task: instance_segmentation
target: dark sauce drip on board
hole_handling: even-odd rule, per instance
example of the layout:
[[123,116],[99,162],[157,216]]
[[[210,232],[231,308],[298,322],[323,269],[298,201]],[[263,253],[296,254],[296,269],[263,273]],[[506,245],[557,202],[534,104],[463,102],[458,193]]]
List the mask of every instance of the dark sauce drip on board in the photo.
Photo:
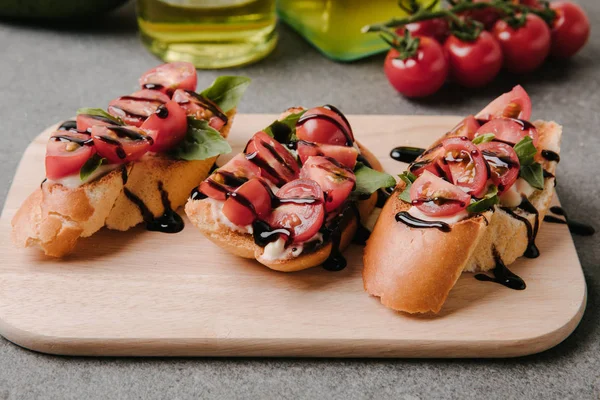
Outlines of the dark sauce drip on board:
[[450,232],[451,228],[449,224],[441,221],[428,221],[417,218],[413,216],[406,211],[402,211],[396,214],[395,218],[397,222],[402,222],[410,227],[417,228],[436,228],[444,232]]
[[181,231],[184,227],[184,223],[181,217],[171,207],[167,192],[163,189],[163,183],[159,181],[158,185],[158,189],[161,195],[161,199],[164,211],[162,215],[156,218],[143,201],[127,188],[124,188],[124,192],[127,198],[137,206],[141,214],[146,225],[146,229],[152,231],[157,231],[165,233],[176,233]]
[[560,162],[560,158],[559,154],[553,151],[549,150],[542,150],[541,155],[543,158],[549,161]]
[[583,236],[590,236],[595,234],[595,229],[593,226],[580,222],[570,219],[564,209],[558,206],[554,206],[550,208],[550,212],[557,215],[563,216],[564,220],[551,215],[547,215],[544,217],[544,221],[552,223],[566,224],[568,227],[571,233]]
[[77,125],[76,121],[72,120],[67,120],[60,125],[57,130],[77,130]]
[[526,284],[523,279],[508,269],[504,263],[495,247],[493,247],[492,250],[496,265],[491,271],[494,277],[492,277],[482,273],[474,275],[476,280],[483,281],[488,281],[498,283],[515,290],[523,290],[526,288]]
[[415,162],[417,158],[424,154],[426,150],[422,148],[406,146],[400,146],[391,150],[390,155],[391,158],[397,161],[407,163],[411,163]]

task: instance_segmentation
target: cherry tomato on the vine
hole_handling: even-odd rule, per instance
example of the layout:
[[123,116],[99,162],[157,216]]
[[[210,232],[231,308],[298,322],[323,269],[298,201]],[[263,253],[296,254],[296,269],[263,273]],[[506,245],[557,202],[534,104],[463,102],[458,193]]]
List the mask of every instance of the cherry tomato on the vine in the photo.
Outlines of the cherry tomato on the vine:
[[446,79],[448,74],[448,63],[442,47],[436,40],[428,37],[421,37],[417,39],[420,41],[416,54],[403,60],[399,58],[399,54],[398,50],[392,48],[388,53],[384,65],[384,71],[389,81],[396,90],[407,97],[424,97],[433,94],[442,86]]
[[495,23],[493,30],[493,34],[500,44],[504,55],[504,67],[509,71],[515,73],[528,73],[538,68],[544,61],[548,55],[550,50],[550,41],[551,37],[550,30],[544,20],[535,14],[530,13],[526,15],[526,21],[524,25],[514,29],[506,20],[500,20]]
[[552,25],[551,38],[551,54],[556,57],[567,58],[572,56],[580,50],[586,43],[589,37],[590,31],[590,25],[588,17],[582,8],[577,5],[567,1],[557,1],[550,3],[550,7],[556,12],[557,16]]
[[430,37],[436,39],[441,44],[443,44],[449,34],[449,26],[447,21],[442,18],[436,18],[432,19],[426,20],[407,24],[404,26],[397,29],[396,31],[398,35],[403,36],[406,28],[410,32],[412,36],[419,37]]
[[450,75],[460,84],[467,87],[481,87],[492,81],[496,77],[502,66],[502,51],[500,46],[496,39],[487,31],[482,31],[477,39],[473,41],[464,41],[452,34],[445,43],[444,47],[448,54],[450,67]]

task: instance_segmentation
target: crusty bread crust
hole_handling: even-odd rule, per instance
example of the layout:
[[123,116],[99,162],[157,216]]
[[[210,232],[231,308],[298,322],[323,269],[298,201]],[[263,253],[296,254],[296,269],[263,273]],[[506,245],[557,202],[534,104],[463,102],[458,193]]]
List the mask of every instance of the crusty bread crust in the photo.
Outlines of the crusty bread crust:
[[[230,253],[244,258],[255,259],[264,265],[274,270],[285,272],[297,271],[320,265],[329,257],[333,245],[329,242],[311,252],[303,253],[298,256],[285,259],[273,260],[263,257],[264,248],[255,244],[251,234],[234,231],[222,223],[215,217],[210,199],[200,200],[190,200],[185,207],[185,211],[191,221],[209,240]],[[343,228],[339,248],[342,252],[350,244],[358,227],[356,219],[353,213],[346,213],[340,224]],[[358,206],[361,222],[365,222],[375,206],[377,199],[376,193],[369,198],[358,202]],[[373,154],[358,143],[362,154],[375,170],[383,171],[382,166]]]
[[[512,263],[525,252],[528,242],[527,229],[524,223],[514,218],[497,206],[494,210],[454,223],[451,231],[446,233],[434,228],[428,229],[416,229],[395,221],[395,214],[410,209],[410,204],[400,201],[398,195],[404,187],[404,183],[400,182],[381,213],[365,249],[364,258],[363,280],[365,289],[369,294],[379,297],[383,305],[396,310],[413,313],[439,312],[452,288],[463,271],[485,271],[494,268],[496,264],[493,254],[494,247],[506,265]],[[553,122],[535,121],[539,136],[539,148],[559,152],[559,144],[562,131],[560,126]],[[540,224],[549,207],[553,194],[554,178],[546,178],[544,191],[537,191],[529,200],[538,210]],[[554,175],[557,163],[538,158],[546,170]],[[534,225],[536,215],[518,212]]]
[[[40,246],[47,256],[62,257],[72,252],[79,237],[88,237],[103,227],[124,231],[142,222],[143,218],[140,209],[125,196],[124,187],[142,200],[155,217],[162,215],[164,209],[159,188],[159,181],[167,193],[172,209],[177,209],[185,203],[192,189],[207,177],[216,157],[198,161],[173,160],[161,154],[152,154],[148,153],[140,160],[120,167],[99,178],[74,189],[69,188],[57,183],[46,182],[26,199],[12,220],[14,243],[20,247]],[[235,109],[227,113],[229,120],[221,131],[222,136],[227,137],[235,115]],[[122,168],[127,169],[127,174],[123,173]],[[128,182],[122,181],[125,175]]]

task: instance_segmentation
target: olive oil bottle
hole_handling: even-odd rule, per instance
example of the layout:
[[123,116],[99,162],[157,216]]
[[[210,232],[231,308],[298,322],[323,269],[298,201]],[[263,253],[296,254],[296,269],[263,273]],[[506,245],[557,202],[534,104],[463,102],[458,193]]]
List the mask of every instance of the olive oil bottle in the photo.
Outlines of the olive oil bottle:
[[165,61],[187,61],[193,63],[196,67],[209,69],[231,67],[251,63],[264,57],[272,51],[277,41],[275,9],[275,0],[137,0],[137,15],[142,40],[149,50]]

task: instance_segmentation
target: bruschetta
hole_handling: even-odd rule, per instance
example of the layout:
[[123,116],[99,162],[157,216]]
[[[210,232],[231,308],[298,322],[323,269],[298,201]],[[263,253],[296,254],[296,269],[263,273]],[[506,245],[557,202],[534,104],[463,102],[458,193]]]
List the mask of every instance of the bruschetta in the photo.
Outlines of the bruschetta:
[[110,102],[107,110],[87,108],[78,110],[76,119],[64,122],[50,133],[45,156],[46,179],[24,202],[12,220],[14,242],[21,247],[38,246],[49,256],[62,257],[73,251],[79,238],[90,236],[103,227],[124,231],[142,222],[150,229],[173,233],[183,229],[183,222],[175,210],[184,204],[191,190],[207,177],[217,155],[231,151],[226,139],[234,117],[237,103],[249,83],[248,77],[221,76],[208,88],[200,93],[196,93],[197,75],[192,64],[179,62],[161,65],[143,74],[139,81],[141,89],[130,95],[122,96]]
[[520,257],[537,257],[539,253],[535,244],[535,238],[552,199],[555,182],[555,171],[559,158],[562,129],[557,123],[543,121],[529,122],[531,115],[531,101],[524,89],[519,86],[501,96],[476,115],[467,117],[455,128],[442,137],[411,163],[383,208],[365,248],[363,277],[365,290],[371,295],[378,297],[384,306],[408,313],[439,312],[456,281],[463,272],[491,271],[495,276],[480,274],[479,279],[495,280],[517,289],[525,289],[524,281],[508,273],[506,267]]
[[290,272],[321,265],[326,269],[336,271],[347,265],[342,253],[358,232],[364,232],[362,225],[375,206],[377,189],[395,185],[395,179],[382,171],[381,164],[367,149],[355,140],[354,134],[346,117],[335,106],[328,105],[307,110],[299,107],[290,109],[265,130],[257,132],[248,142],[244,151],[216,170],[194,190],[185,208],[188,217],[207,238],[234,255],[253,259],[274,270]]

